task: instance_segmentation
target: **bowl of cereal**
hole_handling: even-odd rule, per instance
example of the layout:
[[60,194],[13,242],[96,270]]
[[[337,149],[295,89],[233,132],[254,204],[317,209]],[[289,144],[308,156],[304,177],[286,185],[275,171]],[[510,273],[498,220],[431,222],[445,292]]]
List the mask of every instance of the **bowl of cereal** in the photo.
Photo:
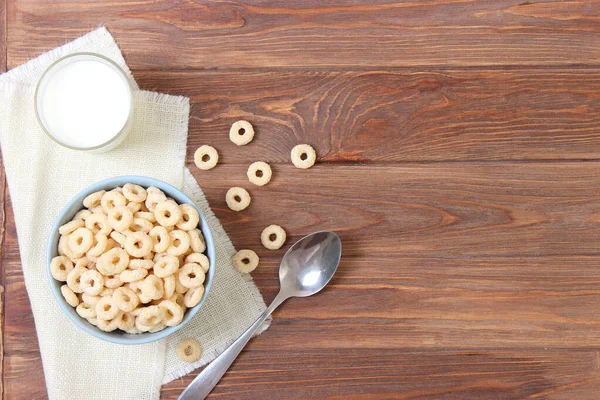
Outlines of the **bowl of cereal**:
[[174,187],[156,179],[139,176],[123,176],[105,180],[92,185],[77,194],[61,211],[51,231],[47,252],[48,275],[52,291],[62,310],[76,325],[95,337],[119,344],[141,344],[161,339],[178,330],[190,320],[204,304],[214,280],[216,255],[212,233],[203,214],[190,198]]

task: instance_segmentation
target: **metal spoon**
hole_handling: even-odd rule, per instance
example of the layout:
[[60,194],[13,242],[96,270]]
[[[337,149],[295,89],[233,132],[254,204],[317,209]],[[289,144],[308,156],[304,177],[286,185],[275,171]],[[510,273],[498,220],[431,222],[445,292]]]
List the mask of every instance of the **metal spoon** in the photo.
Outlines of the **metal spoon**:
[[290,297],[305,297],[313,295],[323,289],[333,276],[338,266],[341,256],[341,240],[335,233],[324,231],[311,234],[299,240],[285,254],[280,265],[279,275],[280,279],[280,291],[271,304],[255,322],[233,343],[198,375],[188,386],[178,398],[180,400],[197,400],[204,399],[212,390],[225,373],[258,328],[273,311],[282,303]]

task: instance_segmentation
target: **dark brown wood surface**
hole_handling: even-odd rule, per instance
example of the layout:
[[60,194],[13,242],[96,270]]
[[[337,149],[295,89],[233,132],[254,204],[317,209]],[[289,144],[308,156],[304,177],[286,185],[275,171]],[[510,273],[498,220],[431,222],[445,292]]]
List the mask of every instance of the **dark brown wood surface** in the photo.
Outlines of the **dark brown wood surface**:
[[[318,296],[290,301],[275,312],[273,325],[266,333],[253,340],[210,397],[226,399],[403,399],[414,398],[475,399],[598,399],[600,383],[600,1],[380,1],[238,2],[174,1],[109,2],[6,0],[7,22],[0,31],[0,67],[12,68],[103,23],[115,36],[141,88],[189,96],[192,102],[187,162],[236,247],[256,249],[262,264],[252,275],[268,303],[278,291],[277,262],[290,243],[315,230],[330,229],[339,233],[345,246],[340,270],[329,287]],[[3,272],[2,387],[4,399],[41,399],[47,397],[33,320],[23,280],[9,195],[0,170],[4,206],[0,210]],[[319,154],[319,164],[305,172],[292,167],[288,151],[297,143],[311,143]],[[284,249],[269,252],[260,246],[260,231],[271,222],[283,226],[290,237]],[[228,127],[237,119],[251,120],[258,134],[250,145],[237,148],[228,139]],[[248,163],[258,160],[270,162],[275,173],[270,185],[254,188],[244,176]],[[253,201],[249,209],[237,214],[226,207],[223,194],[234,184],[250,189]],[[222,162],[206,173],[193,167],[192,153],[202,143],[217,147]],[[175,400],[192,375],[164,386],[162,398]]]

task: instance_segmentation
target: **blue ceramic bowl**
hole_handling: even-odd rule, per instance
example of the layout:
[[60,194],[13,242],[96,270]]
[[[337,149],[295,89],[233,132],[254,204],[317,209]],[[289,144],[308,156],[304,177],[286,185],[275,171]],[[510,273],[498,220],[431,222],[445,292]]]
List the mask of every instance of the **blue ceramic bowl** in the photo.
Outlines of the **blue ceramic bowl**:
[[[122,176],[109,179],[93,184],[76,195],[61,211],[51,231],[47,251],[47,272],[52,291],[60,307],[74,324],[88,333],[100,339],[119,344],[143,344],[161,339],[178,330],[191,320],[205,302],[208,295],[214,279],[216,258],[213,236],[211,231],[203,214],[190,198],[174,187],[161,181],[152,178],[140,176]],[[206,241],[207,255],[210,261],[210,267],[204,283],[205,289],[204,295],[199,304],[192,308],[188,309],[181,323],[173,327],[168,327],[161,331],[154,333],[128,334],[122,331],[104,332],[78,315],[74,308],[67,304],[61,293],[60,288],[64,283],[56,280],[52,277],[50,270],[50,263],[53,258],[58,255],[59,227],[72,219],[76,212],[83,208],[83,199],[90,194],[102,190],[109,190],[127,183],[137,184],[143,187],[155,186],[174,199],[180,204],[184,203],[193,204],[200,216],[200,227]]]

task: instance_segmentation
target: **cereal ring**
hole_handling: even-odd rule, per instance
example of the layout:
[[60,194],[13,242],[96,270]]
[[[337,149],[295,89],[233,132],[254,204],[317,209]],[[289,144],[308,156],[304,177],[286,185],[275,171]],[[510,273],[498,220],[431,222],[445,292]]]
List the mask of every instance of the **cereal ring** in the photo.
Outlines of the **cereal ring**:
[[117,243],[121,246],[123,246],[126,238],[124,234],[114,231],[110,233],[110,237]]
[[83,267],[77,267],[72,270],[68,273],[66,282],[69,288],[75,293],[83,293],[83,290],[81,286],[81,277],[83,273],[88,271],[88,269]]
[[148,194],[145,203],[144,203],[149,212],[153,212],[156,205],[167,200],[167,198],[165,194],[161,191],[157,189],[156,190],[158,191],[152,191],[148,190]]
[[128,183],[123,186],[122,192],[125,198],[131,202],[142,202],[146,200],[147,194],[146,190],[141,186],[134,184]]
[[118,329],[118,323],[120,315],[120,311],[115,317],[114,319],[110,320],[103,320],[99,318],[96,318],[97,327],[101,330],[107,332],[111,332],[117,329]]
[[104,194],[101,199],[101,204],[102,208],[107,215],[111,209],[120,206],[126,206],[127,200],[122,194],[116,191],[111,191]]
[[139,269],[130,270],[126,270],[120,273],[119,278],[122,282],[128,283],[142,280],[143,279],[148,275],[148,270],[141,268],[137,268]]
[[136,318],[136,328],[137,328],[143,331],[148,331],[163,321],[164,315],[164,310],[156,306],[150,306],[141,310],[141,311]]
[[102,207],[103,206],[97,206],[90,210],[92,212],[92,216],[94,214],[106,215]]
[[73,220],[84,220],[90,215],[92,215],[92,212],[86,209],[83,209],[79,211],[74,215]]
[[184,298],[184,303],[186,307],[191,308],[199,304],[203,296],[204,292],[204,286],[199,286],[194,288],[190,288],[188,292],[185,293]]
[[85,223],[85,227],[91,231],[95,234],[100,233],[107,235],[111,234],[112,228],[108,222],[107,216],[103,214],[93,214],[86,218]]
[[176,280],[176,278],[174,274],[173,274],[163,278],[163,282],[164,292],[163,299],[170,299],[170,297],[172,297],[175,292]]
[[241,120],[232,124],[230,129],[229,136],[230,140],[235,144],[239,146],[245,145],[251,142],[254,136],[254,131],[253,127],[248,121]]
[[90,318],[95,318],[96,316],[95,307],[89,304],[84,302],[85,303],[80,303],[76,308],[76,312],[83,318],[89,319]]
[[97,303],[95,307],[96,314],[99,320],[111,320],[115,318],[118,314],[120,310],[117,305],[115,300],[110,296],[105,296],[100,299]]
[[111,289],[115,289],[120,287],[125,283],[120,279],[119,275],[118,275],[108,279],[105,279],[104,286]]
[[142,260],[149,261],[153,261],[153,260],[155,253],[152,251],[150,251],[146,256],[142,257]]
[[200,358],[202,349],[199,343],[193,339],[189,338],[183,340],[177,345],[176,352],[179,359],[187,363],[191,363],[195,362]]
[[119,186],[116,187],[109,191],[113,192],[117,192],[121,194],[123,194],[123,188]]
[[232,187],[227,191],[226,196],[226,202],[229,208],[234,211],[239,211],[243,210],[249,206],[251,201],[251,198],[248,192],[244,189],[240,187]]
[[94,243],[92,247],[87,251],[86,255],[89,255],[97,257],[103,253],[108,250],[108,238],[105,234],[101,233],[97,233],[94,237]]
[[69,259],[74,260],[78,259],[84,256],[84,253],[77,253],[72,250],[68,244],[69,238],[68,236],[61,236],[58,246],[58,254],[67,256]]
[[179,206],[174,202],[169,201],[165,201],[156,205],[154,211],[154,215],[158,223],[162,226],[174,226],[181,220],[182,216],[182,212]]
[[192,253],[188,255],[187,255],[185,259],[185,263],[195,263],[200,265],[205,273],[208,272],[210,266],[210,262],[207,256],[203,254],[199,253]]
[[98,271],[94,270],[87,270],[81,274],[80,281],[80,286],[84,293],[94,296],[100,293],[104,287],[104,278]]
[[139,304],[139,299],[137,295],[131,288],[125,287],[120,287],[113,292],[112,297],[116,304],[119,309],[125,312],[130,312],[134,310]]
[[250,250],[240,250],[234,255],[233,260],[234,265],[237,270],[242,273],[249,273],[253,271],[258,265],[259,261],[259,257],[254,251]]
[[108,297],[112,296],[113,293],[115,289],[105,287],[100,293],[99,295],[100,297],[104,297],[108,296]]
[[93,243],[93,233],[87,228],[82,227],[77,229],[69,235],[69,240],[68,245],[74,252],[79,253],[84,253],[92,247]]
[[135,213],[141,210],[142,206],[143,203],[137,202],[129,202],[126,207],[130,209],[133,213]]
[[154,267],[154,262],[151,260],[147,260],[131,259],[129,263],[129,268],[134,270],[137,269],[142,268],[148,270]]
[[96,265],[99,272],[105,275],[115,275],[120,273],[126,269],[129,262],[129,256],[127,252],[123,249],[119,248],[113,248],[100,256]]
[[133,222],[129,228],[132,232],[142,232],[147,233],[151,231],[154,226],[151,222],[146,219],[142,218],[135,218],[134,217]]
[[203,270],[199,264],[193,263],[189,263],[184,265],[178,272],[178,278],[180,283],[184,286],[189,288],[201,286],[204,282],[205,278],[205,274]]
[[154,243],[153,249],[156,253],[160,253],[164,252],[168,249],[171,244],[171,238],[166,228],[161,226],[155,226],[149,233],[149,235],[152,239]]
[[145,219],[153,223],[157,222],[156,221],[156,217],[155,219],[154,213],[150,212],[138,211],[134,213],[134,217],[136,218],[140,218]]
[[66,282],[68,274],[74,269],[73,264],[69,258],[65,256],[57,256],[52,259],[50,266],[50,270],[53,277],[55,279],[62,282]]
[[132,210],[127,206],[116,206],[111,209],[108,213],[107,218],[109,224],[114,230],[119,232],[123,232],[130,228],[133,223],[134,219],[134,215]]
[[91,209],[101,205],[101,200],[106,191],[104,190],[90,194],[83,200],[83,204],[86,208]]
[[151,186],[147,188],[147,192],[148,194],[153,193],[163,194],[164,196],[164,192],[160,189],[154,186]]
[[161,278],[154,275],[149,275],[145,280],[141,282],[139,286],[142,291],[143,295],[152,300],[156,300],[162,298],[164,294],[164,284]]
[[[111,249],[116,247],[120,247],[120,245],[112,238],[108,238],[108,241],[106,251],[110,250]],[[115,233],[119,234],[118,232],[113,232],[111,233]],[[124,237],[123,235],[123,239],[124,241]]]
[[168,326],[175,326],[179,324],[182,320],[184,315],[183,309],[175,302],[168,300],[164,300],[159,303],[159,308],[163,309],[164,313],[163,320],[164,324]]
[[186,231],[174,230],[169,233],[171,239],[171,243],[168,249],[167,248],[167,253],[173,255],[178,256],[184,254],[190,247],[190,238]]
[[154,333],[162,330],[166,328],[167,326],[163,323],[159,323],[148,331],[150,333]]
[[185,294],[189,289],[181,284],[178,278],[179,277],[176,277],[175,284],[176,284],[175,289],[176,293],[183,294]]
[[184,294],[179,293],[175,293],[168,299],[175,302],[181,307],[185,314],[185,310],[188,308],[185,306],[184,299]]
[[205,251],[206,250],[206,246],[204,238],[200,230],[199,229],[195,229],[188,232],[191,241],[190,245],[192,250],[197,253],[201,253]]
[[79,304],[79,299],[72,289],[69,288],[68,285],[62,285],[61,288],[61,292],[67,303],[68,304],[73,307],[77,307]]
[[101,298],[100,296],[92,296],[85,293],[82,293],[82,301],[86,303],[93,307],[94,307]]
[[131,256],[139,258],[143,257],[148,254],[152,251],[154,245],[152,240],[146,233],[142,232],[134,232],[126,236],[124,247],[125,249]]
[[59,233],[62,235],[68,235],[77,229],[83,227],[84,225],[84,220],[82,219],[75,219],[63,225],[59,228]]
[[294,147],[291,151],[291,159],[293,164],[298,168],[303,169],[307,169],[313,166],[316,160],[316,153],[314,149],[310,145],[304,144],[299,144]]
[[264,247],[271,250],[275,250],[281,248],[285,242],[286,238],[286,232],[280,226],[276,225],[270,225],[262,231],[261,236],[261,241]]
[[97,318],[95,317],[93,318],[87,318],[86,320],[91,324],[95,326],[97,326]]
[[117,318],[117,322],[118,328],[129,333],[129,330],[135,328],[135,317],[129,313],[125,312],[122,312]]
[[179,207],[181,211],[181,217],[180,221],[176,224],[177,228],[182,230],[189,231],[196,229],[199,223],[200,219],[198,212],[195,207],[190,204],[183,204]]
[[270,166],[266,163],[261,161],[257,161],[250,165],[247,172],[247,176],[250,182],[258,186],[263,186],[270,182],[272,175],[272,171]]
[[167,255],[160,258],[154,265],[154,270],[153,268],[154,273],[157,277],[164,278],[173,274],[178,270],[180,265],[179,261],[177,257],[172,255]]
[[213,168],[217,165],[219,158],[218,152],[214,147],[207,145],[203,145],[196,150],[194,154],[194,162],[197,167],[201,170],[209,170]]

